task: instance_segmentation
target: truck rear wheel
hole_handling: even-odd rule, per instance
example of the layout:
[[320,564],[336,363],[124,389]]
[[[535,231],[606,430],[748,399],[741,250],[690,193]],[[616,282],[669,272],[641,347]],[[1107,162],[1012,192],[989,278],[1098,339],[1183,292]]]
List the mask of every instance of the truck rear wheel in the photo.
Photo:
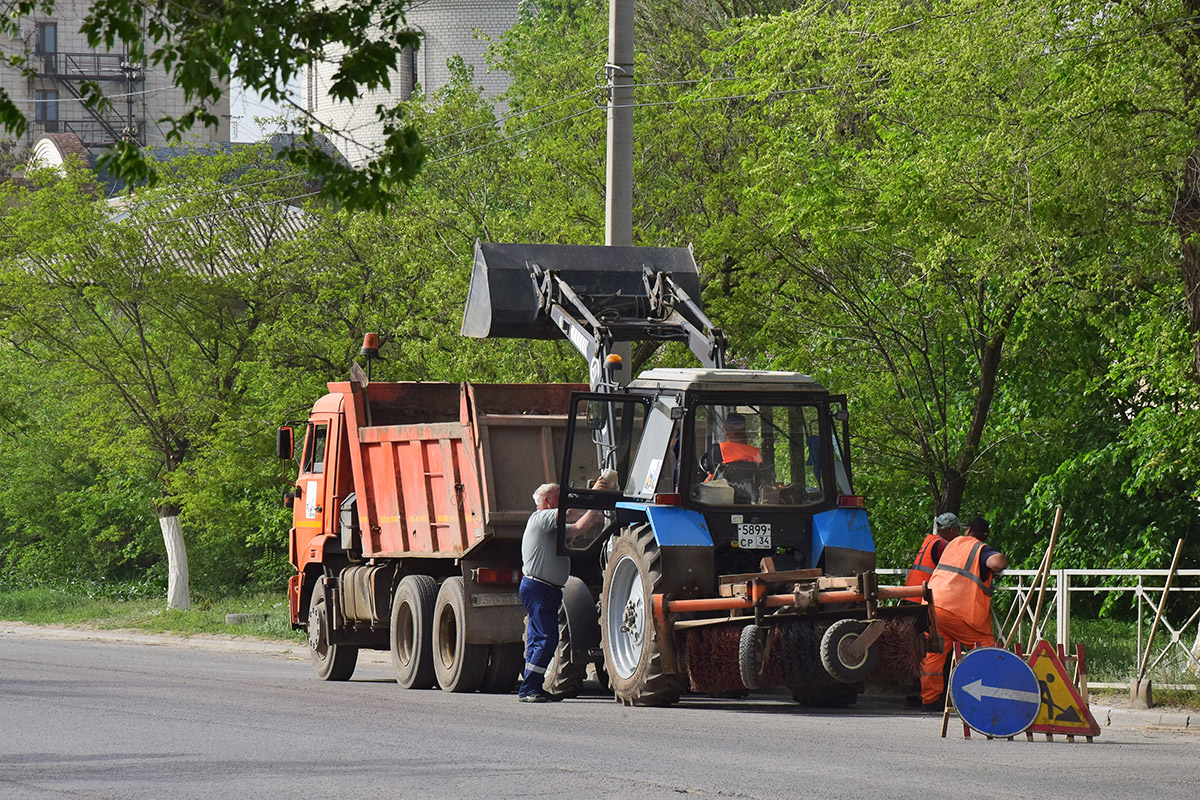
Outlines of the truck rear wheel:
[[436,682],[433,659],[432,638],[434,610],[437,593],[436,583],[431,577],[423,575],[409,575],[402,579],[396,589],[391,611],[390,632],[391,660],[399,686],[406,689],[424,689],[433,687]]
[[455,576],[445,580],[438,593],[435,605],[432,640],[434,669],[439,686],[446,692],[473,692],[480,687],[488,659],[488,651],[486,645],[468,644],[465,617],[465,595],[462,577]]
[[355,669],[358,655],[358,647],[341,644],[330,644],[329,639],[331,623],[322,587],[318,585],[313,590],[310,598],[308,620],[308,641],[312,660],[316,674],[320,679],[328,681],[348,681]]
[[604,573],[601,600],[601,634],[606,670],[616,699],[626,705],[661,706],[676,702],[686,685],[685,676],[666,673],[663,667],[660,644],[657,640],[651,605],[653,594],[660,592],[663,582],[660,552],[649,523],[624,529],[615,539]]

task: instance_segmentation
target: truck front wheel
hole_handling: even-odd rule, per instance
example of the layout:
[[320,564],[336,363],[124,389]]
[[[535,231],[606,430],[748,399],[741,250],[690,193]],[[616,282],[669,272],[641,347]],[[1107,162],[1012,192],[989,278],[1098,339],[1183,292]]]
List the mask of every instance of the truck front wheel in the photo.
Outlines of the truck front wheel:
[[457,576],[446,579],[439,590],[435,606],[432,643],[434,668],[439,686],[446,692],[472,692],[480,688],[488,662],[488,648],[484,645],[468,644],[465,617],[465,595],[462,578]]
[[662,591],[663,578],[660,552],[649,523],[624,529],[615,539],[605,568],[601,598],[601,634],[606,670],[616,699],[626,705],[661,706],[676,702],[686,685],[685,676],[666,673],[662,665],[661,646],[657,639],[651,605],[653,595]]
[[348,681],[355,670],[359,648],[342,644],[330,644],[331,622],[322,587],[319,585],[314,588],[310,599],[308,619],[308,640],[312,661],[317,675],[320,679],[328,681]]

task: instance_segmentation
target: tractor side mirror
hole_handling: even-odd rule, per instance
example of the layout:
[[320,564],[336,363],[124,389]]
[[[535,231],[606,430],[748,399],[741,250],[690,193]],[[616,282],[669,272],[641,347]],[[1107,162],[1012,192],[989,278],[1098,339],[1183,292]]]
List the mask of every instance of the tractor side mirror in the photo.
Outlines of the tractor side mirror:
[[589,401],[587,409],[586,426],[589,431],[600,431],[605,427],[606,417],[606,404],[601,401]]
[[294,429],[289,424],[281,427],[277,430],[276,453],[278,458],[285,460],[291,460],[294,456]]

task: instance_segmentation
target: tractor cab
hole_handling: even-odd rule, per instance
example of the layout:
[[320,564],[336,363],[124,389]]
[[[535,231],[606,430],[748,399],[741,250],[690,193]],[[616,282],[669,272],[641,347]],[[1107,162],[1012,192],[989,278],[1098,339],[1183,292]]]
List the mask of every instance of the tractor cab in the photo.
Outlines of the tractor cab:
[[[657,369],[646,372],[619,393],[580,393],[572,396],[563,473],[561,550],[574,556],[595,552],[604,538],[650,513],[647,509],[671,508],[676,522],[690,521],[689,530],[703,531],[731,571],[756,569],[764,556],[793,568],[821,567],[834,574],[849,574],[874,567],[873,547],[814,547],[813,518],[823,513],[862,505],[852,488],[845,397],[831,395],[808,376],[799,373],[709,369]],[[569,522],[588,509],[604,509],[609,524],[568,536]],[[618,489],[597,491],[593,484],[602,470],[617,472]]]

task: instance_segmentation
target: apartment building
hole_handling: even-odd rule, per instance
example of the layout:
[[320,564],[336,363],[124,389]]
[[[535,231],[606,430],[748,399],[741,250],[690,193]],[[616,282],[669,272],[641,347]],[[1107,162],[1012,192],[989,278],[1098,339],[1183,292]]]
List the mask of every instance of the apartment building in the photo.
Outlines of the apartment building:
[[[132,140],[144,146],[164,146],[168,127],[156,122],[164,116],[180,116],[192,107],[185,100],[183,92],[165,72],[130,60],[127,52],[90,49],[79,30],[89,6],[88,0],[57,0],[51,16],[34,16],[22,19],[17,37],[0,36],[0,55],[23,54],[36,74],[31,78],[6,63],[0,63],[0,84],[30,121],[24,135],[14,142],[17,154],[27,153],[39,139],[49,134],[63,134],[77,138],[85,151],[94,152],[118,140]],[[213,110],[222,123],[215,129],[195,129],[190,133],[200,142],[229,141],[229,106],[228,91]],[[81,101],[81,83],[94,80],[111,102],[111,108],[102,112],[87,109]]]
[[486,61],[486,48],[517,22],[521,6],[530,0],[415,0],[405,14],[409,26],[421,35],[421,45],[404,60],[390,90],[367,94],[350,103],[336,101],[327,93],[341,55],[336,52],[326,53],[326,61],[308,72],[304,100],[307,110],[323,123],[343,135],[333,135],[337,147],[351,163],[358,164],[371,157],[382,138],[382,127],[375,115],[376,105],[390,106],[410,98],[417,84],[426,96],[432,96],[452,79],[447,63],[456,56],[474,70],[474,80],[487,97],[494,98],[504,93],[511,82],[506,73],[490,70]]

